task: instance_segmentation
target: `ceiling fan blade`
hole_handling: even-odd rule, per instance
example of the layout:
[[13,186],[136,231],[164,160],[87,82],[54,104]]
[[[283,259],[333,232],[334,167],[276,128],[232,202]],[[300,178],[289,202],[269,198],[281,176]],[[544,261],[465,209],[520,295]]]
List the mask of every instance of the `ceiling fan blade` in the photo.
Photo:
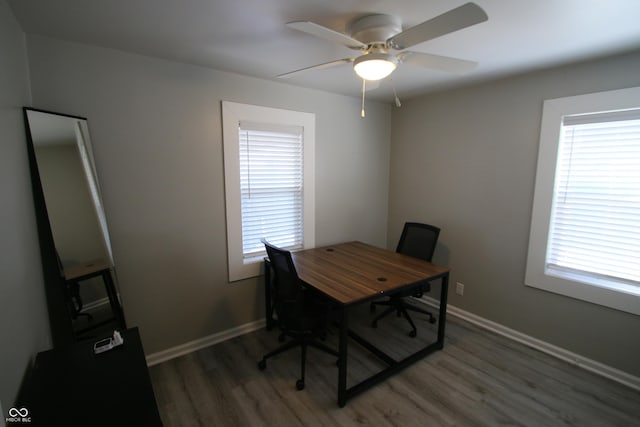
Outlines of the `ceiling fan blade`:
[[398,59],[403,63],[419,66],[425,68],[435,69],[458,74],[462,74],[472,70],[477,66],[477,62],[430,54],[406,51],[397,55]]
[[404,49],[415,45],[441,36],[488,20],[487,14],[477,5],[473,3],[468,3],[408,29],[388,39],[387,44],[395,49]]
[[312,22],[308,21],[296,21],[285,24],[289,27],[336,43],[341,44],[352,49],[366,49],[367,45],[344,34]]
[[276,77],[281,78],[286,78],[290,77],[295,74],[313,70],[319,70],[329,68],[343,64],[353,62],[356,58],[345,58],[341,59],[311,66],[289,72],[281,74]]

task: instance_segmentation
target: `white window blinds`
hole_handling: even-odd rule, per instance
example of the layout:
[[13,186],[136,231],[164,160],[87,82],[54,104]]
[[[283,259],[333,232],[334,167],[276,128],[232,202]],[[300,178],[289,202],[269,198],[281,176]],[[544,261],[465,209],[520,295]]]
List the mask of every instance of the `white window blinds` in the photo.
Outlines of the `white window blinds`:
[[546,260],[547,273],[605,287],[611,286],[637,294],[640,283],[640,109],[622,111],[564,116],[562,123]]
[[303,247],[303,127],[283,126],[240,121],[239,132],[240,179],[242,222],[242,243],[244,260],[263,256],[265,252],[261,239],[265,238],[275,245],[292,250]]

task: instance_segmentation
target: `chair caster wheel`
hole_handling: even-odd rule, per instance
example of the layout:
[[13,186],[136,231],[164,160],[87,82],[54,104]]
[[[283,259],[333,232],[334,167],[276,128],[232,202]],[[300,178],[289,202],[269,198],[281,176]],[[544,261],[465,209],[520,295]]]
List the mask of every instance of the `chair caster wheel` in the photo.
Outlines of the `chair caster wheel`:
[[305,386],[305,384],[303,380],[297,380],[296,383],[296,389],[299,390],[303,390]]
[[413,330],[409,333],[409,336],[413,338],[417,336],[417,332]]
[[265,360],[261,360],[257,363],[258,369],[263,370],[266,368],[266,362]]

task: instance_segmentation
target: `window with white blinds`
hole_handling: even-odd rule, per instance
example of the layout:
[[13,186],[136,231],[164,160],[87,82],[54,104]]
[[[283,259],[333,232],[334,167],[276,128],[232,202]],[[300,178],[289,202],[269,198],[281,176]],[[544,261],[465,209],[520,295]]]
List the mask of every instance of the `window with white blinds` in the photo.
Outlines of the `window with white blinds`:
[[272,244],[291,250],[314,247],[315,243],[315,115],[310,113],[222,101],[224,173],[228,266],[229,281],[231,282],[260,275],[263,258],[266,254],[261,239],[265,238]]
[[640,315],[640,87],[631,88],[546,100],[543,105],[538,157],[525,278],[526,285],[626,312]]
[[299,127],[268,125],[260,123],[241,122],[239,128],[240,150],[240,177],[242,224],[243,258],[250,259],[266,254],[261,239],[265,238],[274,245],[291,250],[301,248],[303,244],[303,129]]
[[640,286],[640,109],[564,116],[561,127],[546,265],[548,273],[584,281],[596,285],[608,286],[636,287]]

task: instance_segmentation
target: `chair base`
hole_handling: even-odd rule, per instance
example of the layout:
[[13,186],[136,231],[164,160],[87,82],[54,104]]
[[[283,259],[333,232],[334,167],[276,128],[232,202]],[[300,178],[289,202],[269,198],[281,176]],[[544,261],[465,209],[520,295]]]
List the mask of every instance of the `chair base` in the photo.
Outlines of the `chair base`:
[[297,347],[301,347],[301,373],[300,377],[296,382],[296,390],[303,390],[305,386],[305,378],[306,356],[307,347],[312,347],[334,356],[339,357],[339,353],[327,346],[319,342],[315,338],[305,337],[293,337],[292,340],[279,347],[263,356],[263,357],[257,364],[258,368],[262,370],[266,369],[268,359],[276,355]]
[[75,320],[79,317],[82,316],[86,316],[89,321],[92,321],[93,319],[93,318],[92,314],[84,312],[77,312],[79,313],[75,313],[72,315],[72,319]]
[[371,324],[372,327],[377,327],[377,322],[389,314],[395,311],[398,316],[403,316],[408,322],[412,328],[408,335],[412,337],[417,337],[417,328],[408,312],[408,311],[412,311],[428,315],[430,323],[434,324],[436,320],[435,316],[429,311],[419,308],[409,304],[405,301],[405,297],[391,297],[385,301],[376,301],[371,303],[370,310],[374,311],[377,305],[390,307],[374,318]]

